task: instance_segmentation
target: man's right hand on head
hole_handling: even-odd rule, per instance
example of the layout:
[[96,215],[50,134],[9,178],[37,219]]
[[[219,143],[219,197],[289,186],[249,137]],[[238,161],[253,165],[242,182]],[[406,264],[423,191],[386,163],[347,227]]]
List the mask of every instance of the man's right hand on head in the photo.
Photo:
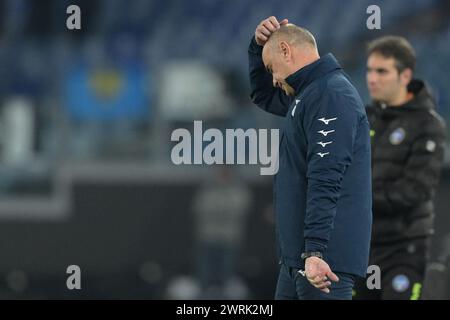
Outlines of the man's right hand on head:
[[286,19],[281,20],[283,21],[278,22],[278,20],[273,16],[270,17],[260,22],[255,31],[255,40],[258,45],[262,46],[266,45],[265,44],[268,40],[271,34],[281,27],[280,26],[288,24],[288,20]]

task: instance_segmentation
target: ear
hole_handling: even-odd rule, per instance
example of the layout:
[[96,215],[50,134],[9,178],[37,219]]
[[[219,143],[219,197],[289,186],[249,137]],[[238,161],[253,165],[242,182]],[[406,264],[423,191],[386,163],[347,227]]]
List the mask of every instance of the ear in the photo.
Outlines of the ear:
[[284,59],[288,61],[292,60],[291,59],[291,48],[289,44],[285,41],[281,41],[279,44],[279,48],[281,52]]
[[404,70],[400,73],[400,79],[402,84],[406,86],[409,84],[412,79],[413,75],[412,69],[408,68]]

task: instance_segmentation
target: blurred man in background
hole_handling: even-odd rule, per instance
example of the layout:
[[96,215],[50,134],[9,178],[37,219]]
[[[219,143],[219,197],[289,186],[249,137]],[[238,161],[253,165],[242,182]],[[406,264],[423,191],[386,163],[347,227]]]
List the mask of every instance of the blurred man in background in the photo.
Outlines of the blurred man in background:
[[279,277],[275,295],[275,299],[351,299],[355,278],[366,274],[372,217],[371,206],[370,146],[369,125],[364,106],[357,92],[332,54],[320,57],[314,36],[307,30],[289,23],[286,19],[279,22],[273,16],[259,23],[249,47],[250,80],[252,101],[265,111],[285,117],[282,132],[279,160],[279,169],[274,181],[274,206],[280,263]]
[[435,112],[435,102],[423,81],[412,78],[416,62],[415,51],[405,38],[393,36],[387,36],[372,41],[368,47],[367,74],[367,84],[373,103],[366,109],[371,126],[372,151],[373,211],[374,216],[371,249],[370,264],[377,265],[381,268],[381,290],[368,290],[365,282],[358,283],[355,292],[355,299],[418,299],[423,281],[429,247],[429,239],[433,231],[433,220],[434,216],[433,201],[443,160],[445,129],[444,120]]
[[239,177],[235,168],[222,165],[215,170],[213,179],[204,182],[195,197],[193,203],[193,211],[195,215],[198,257],[197,262],[197,271],[200,282],[201,292],[198,298],[205,299],[246,299],[244,285],[238,278],[238,257],[241,251],[246,229],[248,216],[251,203],[251,193],[248,187]]

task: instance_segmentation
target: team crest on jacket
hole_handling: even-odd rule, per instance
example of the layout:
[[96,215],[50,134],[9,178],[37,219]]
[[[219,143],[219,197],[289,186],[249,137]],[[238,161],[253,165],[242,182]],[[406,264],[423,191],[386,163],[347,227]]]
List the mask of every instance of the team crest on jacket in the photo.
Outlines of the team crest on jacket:
[[392,285],[393,289],[397,292],[404,292],[408,289],[410,285],[410,281],[408,277],[406,275],[400,274],[394,277],[392,281]]
[[394,145],[398,145],[403,142],[403,141],[405,137],[406,133],[404,129],[400,127],[394,130],[389,137],[389,141]]
[[434,152],[436,149],[436,142],[432,140],[428,140],[426,143],[426,150],[430,152]]

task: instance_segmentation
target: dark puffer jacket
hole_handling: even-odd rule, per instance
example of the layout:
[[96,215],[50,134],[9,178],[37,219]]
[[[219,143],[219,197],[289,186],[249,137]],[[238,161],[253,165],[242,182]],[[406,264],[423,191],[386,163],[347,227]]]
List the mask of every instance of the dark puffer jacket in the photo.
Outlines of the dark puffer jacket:
[[425,237],[433,233],[433,222],[434,218],[433,199],[438,182],[443,161],[445,138],[445,124],[443,120],[435,111],[435,103],[423,82],[419,80],[413,80],[407,89],[414,94],[414,98],[402,106],[392,107],[379,103],[375,103],[366,109],[371,127],[372,151],[373,205],[373,221],[372,244],[405,240],[421,237]]

